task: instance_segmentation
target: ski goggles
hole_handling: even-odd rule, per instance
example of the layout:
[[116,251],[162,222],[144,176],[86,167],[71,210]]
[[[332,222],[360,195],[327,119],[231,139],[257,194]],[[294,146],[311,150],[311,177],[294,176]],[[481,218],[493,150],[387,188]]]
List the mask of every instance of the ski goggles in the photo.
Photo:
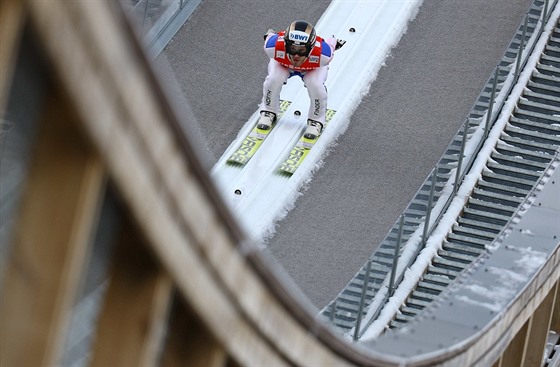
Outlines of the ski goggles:
[[293,45],[289,45],[287,52],[292,55],[307,56],[309,53],[308,47],[304,45],[295,45],[291,44]]

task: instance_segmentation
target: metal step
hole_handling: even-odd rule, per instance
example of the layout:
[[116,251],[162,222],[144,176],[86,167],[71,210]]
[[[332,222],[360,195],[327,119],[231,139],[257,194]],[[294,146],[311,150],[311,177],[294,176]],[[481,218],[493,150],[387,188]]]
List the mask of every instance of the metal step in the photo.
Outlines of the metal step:
[[534,184],[534,182],[530,180],[526,180],[509,176],[488,171],[486,171],[483,175],[484,180],[489,182],[493,182],[508,186],[512,186],[518,188],[527,190],[531,190]]
[[468,218],[475,220],[482,220],[486,221],[490,223],[501,224],[505,224],[512,218],[508,215],[504,215],[481,210],[474,208],[466,207],[463,212],[463,217]]
[[542,103],[547,101],[545,100],[541,101],[529,100],[524,96],[518,101],[517,108],[515,112],[520,111],[531,111],[542,114],[547,115],[551,108],[557,107],[557,101],[551,96],[549,103]]
[[[517,127],[509,124],[505,131],[506,134],[513,137],[519,137],[527,140],[536,142],[541,143],[547,145],[554,145],[560,143],[560,136],[552,134],[548,134],[537,131],[530,130]],[[554,123],[560,123],[560,117],[558,121],[554,121]],[[531,115],[536,115],[535,113],[531,113]],[[545,119],[541,119],[540,122],[541,122]]]
[[509,122],[512,126],[523,129],[528,129],[541,132],[545,134],[556,135],[560,135],[560,124],[550,124],[533,121],[527,119],[523,119],[513,116]]
[[421,290],[422,289],[429,293],[433,294],[438,295],[447,288],[447,285],[441,285],[431,282],[423,280],[421,280],[418,284],[417,290]]
[[560,93],[560,87],[557,83],[555,84],[546,84],[538,83],[534,81],[530,80],[527,85],[527,88],[534,91],[540,91],[539,93],[547,94],[551,94],[552,97],[554,97],[554,94]]
[[[494,231],[488,231],[484,229],[478,228],[474,228],[466,226],[463,226],[456,224],[452,228],[452,232],[455,234],[461,235],[474,238],[479,239],[483,241],[487,240],[488,241],[492,241],[496,237],[497,233]],[[469,220],[468,218],[464,220]]]
[[465,264],[454,261],[441,257],[435,257],[432,262],[433,266],[444,268],[451,270],[455,272],[460,272],[466,268]]
[[449,285],[452,281],[452,279],[446,276],[443,276],[435,274],[433,274],[427,273],[423,275],[422,280],[426,282],[429,282],[437,284],[445,285],[445,286]]
[[524,198],[530,190],[514,187],[505,184],[487,181],[483,178],[477,182],[477,188],[487,191],[493,192],[505,195],[511,195],[511,196]]
[[505,155],[509,155],[531,161],[534,161],[546,164],[551,160],[554,153],[550,154],[546,152],[530,149],[526,149],[508,144],[504,141],[500,140],[495,148],[496,151],[501,153]]
[[491,161],[487,163],[487,169],[491,170],[495,174],[499,175],[506,176],[510,179],[514,179],[523,182],[530,182],[532,186],[536,180],[538,180],[542,173],[542,171],[538,171],[521,168],[513,165],[509,164],[511,162],[505,162],[501,164],[497,162]]
[[471,196],[473,198],[496,203],[506,206],[516,207],[523,202],[523,199],[519,197],[505,194],[502,192],[496,192],[485,190],[479,186],[475,188]]
[[450,233],[447,238],[448,243],[453,243],[461,245],[469,246],[474,248],[478,248],[482,250],[486,248],[486,247],[489,243],[489,241],[482,240],[467,236],[462,236],[454,233]]
[[[534,88],[526,87],[523,96],[530,100],[541,101],[544,103],[549,103],[554,104],[560,102],[558,96],[551,93],[540,93],[539,90],[538,85],[534,84]],[[558,87],[558,93],[560,93],[560,87]]]
[[531,140],[528,140],[523,137],[514,136],[508,133],[504,132],[501,137],[501,140],[507,144],[524,149],[531,150],[551,155],[555,155],[555,148],[548,143],[543,143]]
[[443,276],[450,277],[448,278],[455,279],[457,276],[461,272],[441,265],[433,264],[428,267],[428,273],[432,275]]
[[454,251],[448,251],[444,249],[438,251],[438,256],[450,262],[453,262],[454,266],[458,267],[465,268],[475,259],[479,256],[475,256]]
[[486,250],[480,247],[470,246],[462,244],[459,244],[451,242],[446,242],[442,247],[445,251],[454,252],[465,254],[471,254],[471,256],[476,256],[476,257],[486,252]]
[[512,167],[517,167],[517,168],[541,172],[548,167],[546,163],[523,159],[523,157],[511,155],[503,154],[498,152],[494,152],[490,158],[502,165],[506,165]]
[[496,224],[477,219],[477,220],[461,217],[459,217],[457,222],[460,226],[484,231],[496,234],[500,232],[503,228],[503,226]]

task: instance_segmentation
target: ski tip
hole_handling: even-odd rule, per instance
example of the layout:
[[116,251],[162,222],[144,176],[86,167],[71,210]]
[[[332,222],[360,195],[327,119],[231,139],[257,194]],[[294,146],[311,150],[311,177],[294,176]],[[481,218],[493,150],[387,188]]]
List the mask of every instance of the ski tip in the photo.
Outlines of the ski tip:
[[245,165],[246,162],[247,161],[239,158],[231,157],[226,162],[231,165],[236,166],[241,166]]

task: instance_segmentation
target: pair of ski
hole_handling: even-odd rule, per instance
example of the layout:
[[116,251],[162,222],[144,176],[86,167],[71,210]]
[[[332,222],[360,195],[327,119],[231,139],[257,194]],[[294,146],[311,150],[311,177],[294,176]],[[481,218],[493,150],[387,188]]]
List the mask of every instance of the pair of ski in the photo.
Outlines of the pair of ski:
[[[245,138],[236,151],[228,158],[227,162],[231,164],[244,165],[252,158],[273,129],[265,130],[259,129],[256,125]],[[309,139],[304,137],[303,132],[300,138],[290,152],[288,156],[280,165],[278,171],[281,173],[291,175],[299,168],[320,136],[315,139]],[[292,102],[281,100],[278,121]],[[327,110],[326,123],[330,122],[336,111],[332,110]]]

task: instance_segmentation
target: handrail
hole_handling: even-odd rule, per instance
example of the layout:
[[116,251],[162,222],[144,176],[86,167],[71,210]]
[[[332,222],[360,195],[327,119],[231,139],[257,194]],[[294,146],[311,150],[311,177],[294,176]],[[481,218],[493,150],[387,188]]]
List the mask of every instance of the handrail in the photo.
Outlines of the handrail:
[[[534,32],[527,44],[530,48],[525,51],[524,40],[527,31],[528,13],[525,17],[522,37],[516,60],[516,66],[514,70],[509,72],[504,86],[496,97],[498,75],[503,68],[498,64],[493,72],[491,97],[488,106],[488,110],[486,114],[486,124],[483,135],[478,142],[474,151],[475,153],[480,151],[490,130],[494,125],[507,98],[518,79],[520,72],[526,64],[544,30],[545,25],[559,0],[553,0],[553,4],[549,8],[549,0],[545,0],[539,19],[541,26],[536,25],[539,31]],[[467,118],[461,128],[464,132],[460,155],[452,194],[448,196],[444,204],[437,214],[437,218],[429,224],[432,211],[434,190],[437,180],[438,165],[432,170],[432,185],[424,223],[425,227],[420,244],[406,265],[398,275],[393,274],[398,270],[394,266],[391,272],[391,278],[396,280],[391,282],[390,288],[394,289],[403,281],[406,270],[415,262],[418,255],[424,248],[427,239],[437,227],[439,221],[451,204],[457,191],[476,159],[476,154],[472,154],[461,172],[465,147],[467,143],[466,134],[470,126],[470,119]],[[393,293],[388,291],[363,329],[354,331],[354,341],[364,334],[367,329],[378,316]],[[360,328],[363,309],[363,303],[359,310],[355,328]],[[401,248],[400,238],[395,248]],[[395,256],[398,256],[398,251],[395,251]]]
[[[157,56],[198,5],[203,0],[176,0],[164,2],[160,2],[152,9],[149,5],[154,4],[154,0],[140,0],[128,9],[128,13],[133,13],[139,24],[141,34],[152,55]],[[159,14],[148,24],[151,12]],[[131,0],[121,0],[122,4]]]

